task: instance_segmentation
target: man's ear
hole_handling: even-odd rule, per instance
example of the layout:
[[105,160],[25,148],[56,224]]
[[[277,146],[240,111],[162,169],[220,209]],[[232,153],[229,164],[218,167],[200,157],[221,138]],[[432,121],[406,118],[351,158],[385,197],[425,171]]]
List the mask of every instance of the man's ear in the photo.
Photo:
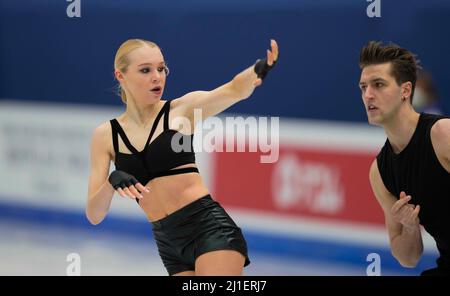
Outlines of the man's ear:
[[401,94],[402,98],[407,98],[409,100],[411,99],[412,89],[412,83],[409,81],[402,83],[401,88]]

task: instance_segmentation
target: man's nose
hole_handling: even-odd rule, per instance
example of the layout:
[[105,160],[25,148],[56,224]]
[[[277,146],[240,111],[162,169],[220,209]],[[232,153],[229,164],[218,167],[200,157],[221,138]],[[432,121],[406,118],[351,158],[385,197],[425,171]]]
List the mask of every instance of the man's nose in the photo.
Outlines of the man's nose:
[[363,94],[363,98],[366,100],[368,100],[374,98],[374,96],[373,89],[369,86],[367,86]]

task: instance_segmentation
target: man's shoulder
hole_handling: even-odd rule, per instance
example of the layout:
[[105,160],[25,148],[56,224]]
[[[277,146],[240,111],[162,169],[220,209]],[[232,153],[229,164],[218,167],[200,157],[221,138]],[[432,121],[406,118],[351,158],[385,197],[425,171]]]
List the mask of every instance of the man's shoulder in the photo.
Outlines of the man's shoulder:
[[444,119],[437,120],[432,126],[430,132],[430,136],[432,140],[433,143],[441,143],[443,144],[450,143],[450,118],[442,118]]
[[445,119],[441,119],[436,122],[431,128],[430,135],[431,142],[435,153],[437,157],[445,169],[449,172],[450,166],[450,119],[446,118]]
[[433,143],[440,143],[445,144],[450,143],[450,119],[448,118],[444,118],[446,119],[441,119],[435,122],[431,128],[430,132],[430,136],[432,140]]

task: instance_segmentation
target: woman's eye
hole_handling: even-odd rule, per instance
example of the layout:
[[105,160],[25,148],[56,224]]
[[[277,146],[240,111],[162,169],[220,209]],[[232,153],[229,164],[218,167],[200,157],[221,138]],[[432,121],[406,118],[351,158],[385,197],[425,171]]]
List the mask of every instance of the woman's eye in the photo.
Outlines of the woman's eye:
[[158,72],[163,72],[165,69],[165,67],[159,67],[158,70]]
[[140,70],[142,73],[149,73],[150,72],[148,68],[145,68]]

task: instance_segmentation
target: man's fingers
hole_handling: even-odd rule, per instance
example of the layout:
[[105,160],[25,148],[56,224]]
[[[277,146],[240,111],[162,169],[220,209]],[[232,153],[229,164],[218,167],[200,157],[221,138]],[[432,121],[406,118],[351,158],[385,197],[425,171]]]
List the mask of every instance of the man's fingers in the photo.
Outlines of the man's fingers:
[[404,219],[409,217],[411,214],[413,210],[409,207],[408,206],[404,206],[397,212],[397,216],[398,216],[400,220],[404,220]]
[[412,196],[407,196],[404,198],[402,198],[395,202],[392,208],[391,209],[392,214],[396,214],[399,210],[401,208],[410,201],[411,197]]
[[400,219],[402,224],[409,226],[413,226],[417,224],[418,222],[418,214],[420,210],[420,206],[415,206],[417,207],[404,207],[405,209],[401,215],[401,217]]
[[420,206],[418,206],[414,207],[413,205],[409,204],[401,208],[398,212],[396,216],[398,222],[399,221],[405,225],[409,225],[417,223],[418,215],[418,214],[420,210]]

